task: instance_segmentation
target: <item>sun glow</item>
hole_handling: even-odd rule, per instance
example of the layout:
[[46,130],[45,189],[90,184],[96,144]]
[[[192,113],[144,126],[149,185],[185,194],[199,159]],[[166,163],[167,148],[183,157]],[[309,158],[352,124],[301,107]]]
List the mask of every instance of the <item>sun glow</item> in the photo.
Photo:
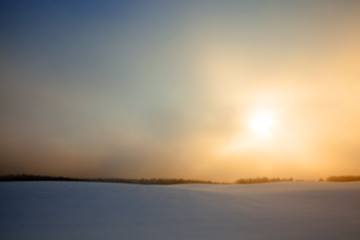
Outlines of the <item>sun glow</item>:
[[239,122],[239,132],[234,133],[233,138],[229,139],[229,141],[224,144],[220,152],[225,155],[230,155],[253,150],[270,151],[276,149],[279,142],[279,138],[281,134],[278,125],[279,121],[277,111],[270,109],[266,109],[258,108],[248,112],[249,113],[241,116]]
[[248,122],[248,126],[252,133],[258,137],[265,139],[270,138],[274,133],[275,118],[271,113],[264,111],[258,111],[249,118]]

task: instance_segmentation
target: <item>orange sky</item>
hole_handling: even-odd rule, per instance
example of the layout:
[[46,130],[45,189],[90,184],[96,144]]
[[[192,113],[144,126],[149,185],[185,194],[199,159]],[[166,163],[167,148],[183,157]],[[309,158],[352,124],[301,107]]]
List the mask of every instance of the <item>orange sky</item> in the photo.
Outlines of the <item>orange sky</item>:
[[24,173],[81,177],[119,177],[140,178],[144,177],[189,178],[228,181],[250,177],[287,177],[314,179],[331,175],[360,175],[360,34],[359,27],[360,5],[355,1],[302,2],[298,1],[180,1],[159,2],[141,1],[137,4],[125,2],[104,2],[94,0],[81,4],[26,2],[4,2],[1,7],[0,33],[2,40],[0,51],[1,88],[0,123],[0,174],[17,174]]

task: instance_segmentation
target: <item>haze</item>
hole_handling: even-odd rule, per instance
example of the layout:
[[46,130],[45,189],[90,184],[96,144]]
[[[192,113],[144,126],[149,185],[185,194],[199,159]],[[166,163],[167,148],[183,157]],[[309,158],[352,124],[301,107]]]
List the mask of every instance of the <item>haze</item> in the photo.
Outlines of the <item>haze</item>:
[[0,1],[0,175],[26,173],[77,177],[172,178],[190,178],[229,181],[242,177],[288,177],[311,179],[333,175],[360,174],[360,4],[356,1],[92,1]]

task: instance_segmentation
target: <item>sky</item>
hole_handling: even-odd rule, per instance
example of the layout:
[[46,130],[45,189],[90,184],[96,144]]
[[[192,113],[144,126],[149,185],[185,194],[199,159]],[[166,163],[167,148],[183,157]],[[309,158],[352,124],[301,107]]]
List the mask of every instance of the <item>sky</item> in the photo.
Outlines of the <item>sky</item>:
[[333,175],[360,175],[360,1],[282,1],[278,0],[260,1],[203,1],[199,0],[169,1],[152,0],[106,1],[2,0],[0,7],[0,174],[36,174],[81,177],[166,178],[186,178],[222,181],[234,181],[239,178],[262,177],[289,177],[305,179],[316,179]]

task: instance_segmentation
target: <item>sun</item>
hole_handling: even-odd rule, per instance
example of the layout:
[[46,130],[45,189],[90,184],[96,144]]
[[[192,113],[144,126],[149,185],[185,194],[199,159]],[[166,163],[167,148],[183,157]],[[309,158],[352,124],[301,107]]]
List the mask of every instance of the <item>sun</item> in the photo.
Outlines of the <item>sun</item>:
[[261,138],[262,139],[268,139],[272,137],[274,129],[275,123],[275,116],[271,113],[264,110],[262,110],[254,113],[249,117],[248,122],[248,127],[251,132],[257,137]]
[[219,152],[222,155],[229,155],[236,154],[250,150],[262,150],[271,151],[279,146],[279,141],[282,137],[281,138],[282,133],[280,125],[279,113],[279,110],[271,108],[253,108],[246,113],[239,116],[239,131],[235,131],[233,136],[220,147]]

